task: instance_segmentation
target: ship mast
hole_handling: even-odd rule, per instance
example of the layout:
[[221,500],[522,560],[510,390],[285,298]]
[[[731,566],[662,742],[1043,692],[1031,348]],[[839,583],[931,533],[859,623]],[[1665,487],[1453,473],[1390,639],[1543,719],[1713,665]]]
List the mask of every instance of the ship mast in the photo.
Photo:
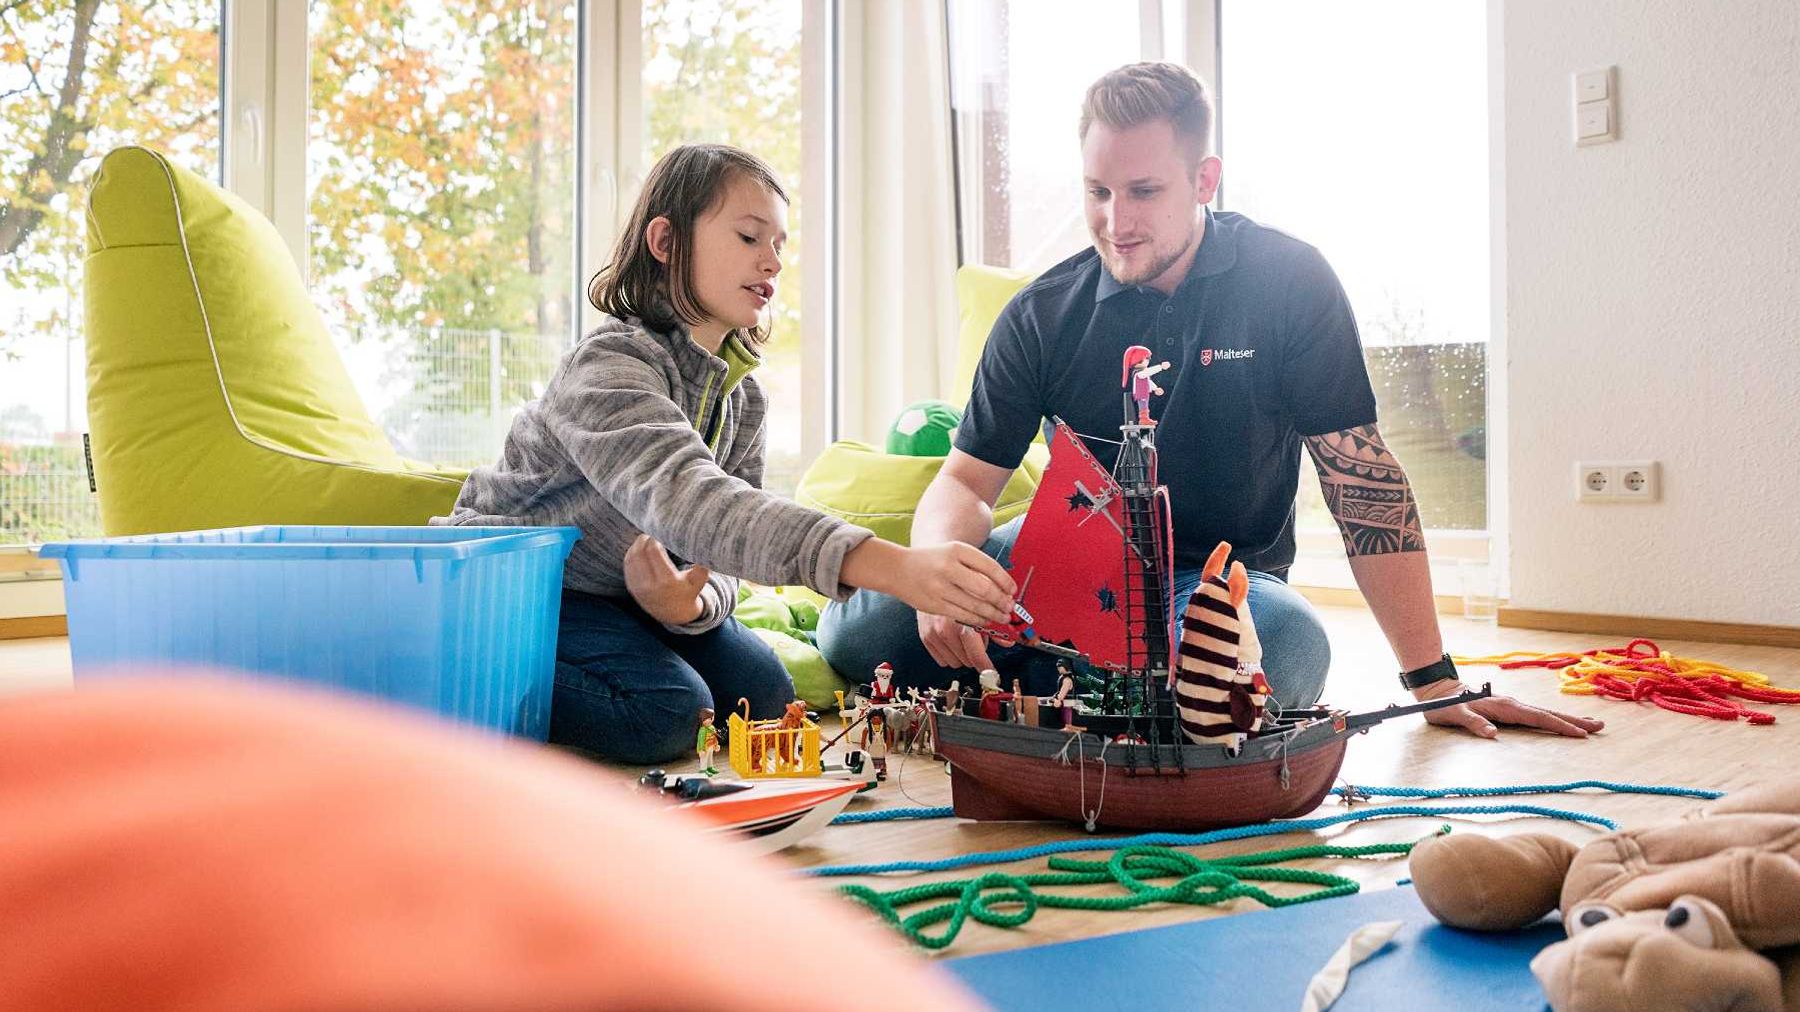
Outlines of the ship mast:
[[[1122,374],[1124,422],[1121,426],[1122,443],[1112,476],[1120,488],[1125,523],[1123,609],[1126,630],[1125,671],[1113,677],[1119,682],[1117,695],[1124,713],[1126,742],[1146,741],[1152,772],[1162,772],[1163,745],[1170,745],[1176,770],[1181,769],[1182,739],[1169,682],[1171,649],[1169,640],[1172,576],[1167,567],[1167,498],[1159,489],[1154,421],[1149,412],[1150,397],[1163,393],[1152,378],[1169,364],[1150,365],[1149,348],[1133,346],[1124,352]],[[1138,772],[1138,748],[1126,747],[1127,774]]]

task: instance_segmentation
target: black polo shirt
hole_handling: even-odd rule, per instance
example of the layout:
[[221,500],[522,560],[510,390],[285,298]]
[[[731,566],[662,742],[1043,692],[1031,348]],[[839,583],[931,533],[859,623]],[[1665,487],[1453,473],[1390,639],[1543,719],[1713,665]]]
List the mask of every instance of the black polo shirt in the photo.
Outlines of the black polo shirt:
[[1001,313],[986,344],[956,441],[957,448],[996,467],[1016,468],[1038,427],[1059,416],[1086,438],[1099,461],[1111,465],[1122,419],[1121,354],[1139,343],[1172,366],[1154,377],[1166,394],[1152,399],[1161,478],[1170,490],[1178,569],[1197,568],[1221,539],[1247,567],[1284,576],[1295,555],[1293,521],[1303,438],[1376,422],[1377,411],[1352,310],[1334,272],[1315,248],[1242,215],[1207,211],[1202,241],[1188,275],[1172,296],[1114,280],[1091,248],[1053,267],[1016,295]]

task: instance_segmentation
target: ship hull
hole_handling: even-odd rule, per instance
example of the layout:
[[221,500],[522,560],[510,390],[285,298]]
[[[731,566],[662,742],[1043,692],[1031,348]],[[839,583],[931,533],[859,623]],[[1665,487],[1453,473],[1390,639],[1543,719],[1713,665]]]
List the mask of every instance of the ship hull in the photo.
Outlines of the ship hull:
[[1350,732],[1328,719],[1311,721],[1277,734],[1250,739],[1235,757],[1219,746],[1178,746],[1108,745],[1096,735],[1075,733],[950,714],[936,714],[938,748],[952,766],[953,809],[958,817],[980,820],[1062,820],[1120,829],[1189,832],[1297,817],[1315,809],[1329,793],[1341,767]]

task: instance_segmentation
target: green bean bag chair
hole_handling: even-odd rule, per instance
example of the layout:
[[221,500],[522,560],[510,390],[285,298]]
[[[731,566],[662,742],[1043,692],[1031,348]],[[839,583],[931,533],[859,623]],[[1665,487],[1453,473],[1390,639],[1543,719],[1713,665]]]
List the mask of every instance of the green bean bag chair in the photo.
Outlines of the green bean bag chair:
[[802,588],[773,589],[741,585],[735,617],[773,649],[794,683],[797,696],[815,710],[836,709],[835,690],[848,691],[852,686],[827,663],[814,644],[812,633],[817,627],[820,597]]
[[[913,517],[919,498],[944,464],[944,458],[894,455],[857,441],[841,440],[828,446],[800,478],[794,497],[801,504],[871,530],[879,536],[902,545],[909,544]],[[997,526],[1025,513],[1037,484],[1037,475],[1023,466],[1012,474],[994,506],[994,522]]]
[[416,526],[450,510],[466,472],[402,459],[369,416],[304,286],[300,272],[274,227],[244,201],[149,149],[126,146],[105,157],[89,194],[85,299],[90,424],[93,465],[105,534],[120,535],[264,524]]

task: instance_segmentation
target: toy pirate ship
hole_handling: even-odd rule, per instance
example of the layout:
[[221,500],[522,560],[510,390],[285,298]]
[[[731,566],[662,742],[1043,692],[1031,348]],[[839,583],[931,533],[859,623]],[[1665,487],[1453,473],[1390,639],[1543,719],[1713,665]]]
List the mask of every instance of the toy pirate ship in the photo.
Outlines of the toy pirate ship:
[[1390,718],[1482,699],[1491,689],[1358,715],[1326,707],[1277,713],[1257,665],[1239,663],[1254,637],[1244,602],[1247,581],[1240,565],[1224,575],[1228,545],[1219,546],[1180,617],[1173,612],[1173,534],[1167,489],[1158,483],[1155,428],[1148,405],[1156,387],[1148,349],[1135,345],[1126,352],[1122,382],[1125,417],[1116,463],[1106,470],[1067,424],[1055,418],[1051,460],[1010,555],[1018,589],[1011,623],[982,630],[992,640],[1047,651],[1088,667],[1091,690],[1079,697],[1069,726],[1053,727],[973,715],[985,708],[970,704],[934,715],[937,748],[950,764],[955,815],[978,820],[1060,819],[1121,828],[1187,831],[1304,815],[1325,799],[1341,767],[1349,737]]

